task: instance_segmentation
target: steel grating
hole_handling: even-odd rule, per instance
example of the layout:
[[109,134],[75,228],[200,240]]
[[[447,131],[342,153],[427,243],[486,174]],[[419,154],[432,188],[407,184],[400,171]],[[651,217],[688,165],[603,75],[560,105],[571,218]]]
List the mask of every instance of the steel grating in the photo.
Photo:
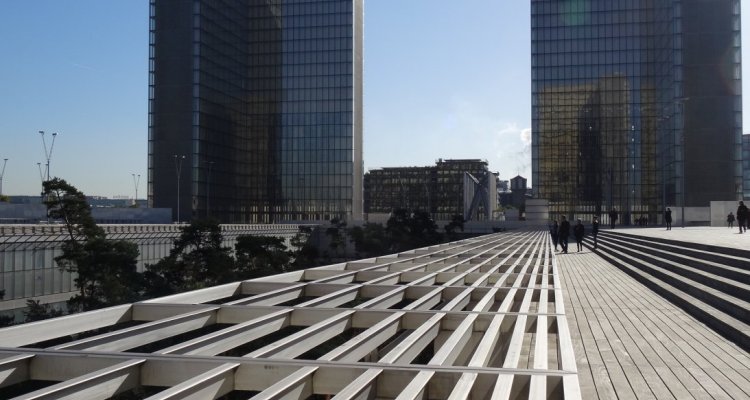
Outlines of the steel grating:
[[387,256],[344,263],[240,282],[0,330],[0,397],[49,398],[104,399],[123,393],[154,399],[199,398],[320,399],[580,399],[577,370],[560,289],[556,263],[546,232],[501,233]]

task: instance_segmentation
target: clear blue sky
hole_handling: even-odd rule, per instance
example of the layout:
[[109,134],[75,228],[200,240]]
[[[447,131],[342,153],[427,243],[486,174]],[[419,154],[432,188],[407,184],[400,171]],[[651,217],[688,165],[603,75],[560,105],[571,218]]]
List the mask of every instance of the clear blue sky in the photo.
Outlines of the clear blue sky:
[[[479,158],[489,160],[491,168],[507,179],[518,174],[530,177],[530,64],[529,1],[523,0],[365,0],[365,125],[364,156],[366,169],[388,166],[429,165],[439,158]],[[0,0],[0,159],[9,158],[3,182],[4,194],[36,194],[41,190],[37,162],[44,163],[44,153],[38,131],[59,132],[51,165],[52,175],[64,177],[87,194],[109,196],[134,194],[132,174],[140,174],[139,197],[144,197],[146,190],[148,37],[148,0]],[[744,93],[750,93],[750,78],[744,83]],[[744,62],[743,74],[750,77],[748,62]],[[750,43],[747,33],[743,32],[743,42]],[[742,25],[748,26],[746,9]]]

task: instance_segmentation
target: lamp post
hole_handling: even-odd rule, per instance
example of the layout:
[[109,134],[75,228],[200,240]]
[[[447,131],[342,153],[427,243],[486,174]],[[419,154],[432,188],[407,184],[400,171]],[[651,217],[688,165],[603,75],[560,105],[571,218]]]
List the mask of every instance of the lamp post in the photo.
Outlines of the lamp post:
[[176,222],[179,223],[180,221],[180,180],[181,174],[182,164],[185,158],[185,155],[177,155],[173,155],[175,164],[176,172],[177,199],[177,207]]
[[58,133],[56,132],[52,133],[52,141],[48,150],[45,138],[45,131],[39,131],[39,133],[42,139],[46,162],[45,167],[45,171],[43,180],[48,181],[50,180],[50,164],[53,150],[56,137]]
[[139,174],[137,175],[133,173],[134,174],[131,174],[133,179],[135,190],[134,205],[137,206],[138,194],[138,188],[141,175]]
[[3,159],[3,166],[1,171],[0,172],[0,195],[1,197],[3,193],[2,188],[2,184],[5,171],[6,163],[7,165],[8,158],[4,158],[6,159]]

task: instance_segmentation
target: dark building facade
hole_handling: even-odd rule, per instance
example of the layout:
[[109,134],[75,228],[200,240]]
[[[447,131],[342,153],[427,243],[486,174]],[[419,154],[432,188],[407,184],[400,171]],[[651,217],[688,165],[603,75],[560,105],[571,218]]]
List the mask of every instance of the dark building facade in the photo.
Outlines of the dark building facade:
[[327,220],[333,218],[362,219],[362,72],[363,0],[150,0],[150,34],[148,198],[151,206],[180,209],[175,218],[182,221],[209,216],[227,223],[265,223],[286,221]]
[[[393,167],[370,170],[364,177],[364,194],[365,213],[387,214],[396,209],[427,210],[435,220],[451,220],[456,214],[473,219],[491,219],[492,213],[497,205],[497,176],[489,171],[487,161],[475,159],[439,160],[434,166],[416,167]],[[487,192],[491,210],[482,203],[475,206],[471,216],[465,214],[470,208],[477,186],[485,185]]]
[[632,220],[631,216],[647,215],[653,222],[667,206],[707,207],[711,200],[736,200],[742,193],[741,140],[740,12],[740,0],[602,0],[576,1],[532,0],[532,176],[535,197],[549,200],[552,214],[602,215],[606,219],[607,209],[616,208],[624,217],[623,222]]
[[743,199],[750,199],[750,134],[744,134],[742,137],[742,158],[743,180]]

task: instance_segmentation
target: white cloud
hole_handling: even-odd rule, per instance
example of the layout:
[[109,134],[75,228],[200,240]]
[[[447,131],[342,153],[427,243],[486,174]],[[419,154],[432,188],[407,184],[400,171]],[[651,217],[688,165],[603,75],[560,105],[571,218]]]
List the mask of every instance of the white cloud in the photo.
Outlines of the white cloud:
[[526,128],[522,130],[520,136],[521,140],[525,145],[530,146],[531,144],[531,128]]

